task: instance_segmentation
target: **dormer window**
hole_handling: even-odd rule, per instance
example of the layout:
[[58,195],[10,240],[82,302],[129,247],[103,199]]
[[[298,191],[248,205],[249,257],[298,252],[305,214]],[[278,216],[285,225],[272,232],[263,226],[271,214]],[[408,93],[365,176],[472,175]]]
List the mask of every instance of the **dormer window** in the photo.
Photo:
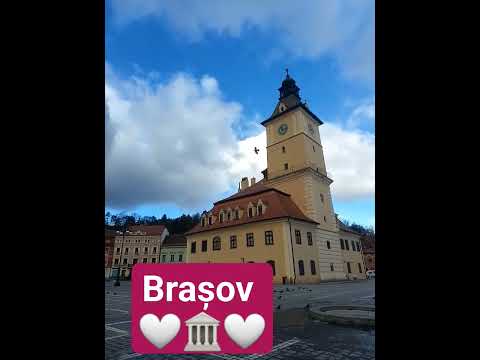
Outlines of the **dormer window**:
[[248,212],[249,217],[253,217],[253,207],[249,207]]
[[205,225],[205,218],[202,218],[202,219],[201,223],[203,228]]
[[239,219],[239,210],[235,210],[235,219]]
[[227,214],[227,221],[230,221],[231,219],[231,214],[230,210]]
[[223,223],[224,219],[224,215],[222,212],[220,215],[220,223]]
[[208,220],[209,225],[212,225],[212,217],[210,216]]
[[263,213],[263,208],[261,204],[259,205],[258,205],[257,209],[257,213],[258,215],[262,215]]

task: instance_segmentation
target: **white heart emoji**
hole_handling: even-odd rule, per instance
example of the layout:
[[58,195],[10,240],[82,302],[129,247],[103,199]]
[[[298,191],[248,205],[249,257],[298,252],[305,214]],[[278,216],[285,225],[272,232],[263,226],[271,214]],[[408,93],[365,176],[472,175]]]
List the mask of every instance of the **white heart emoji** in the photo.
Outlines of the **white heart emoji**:
[[240,315],[236,314],[231,314],[224,320],[224,328],[231,340],[244,349],[248,347],[252,344],[261,336],[263,332],[265,327],[265,323],[264,319],[261,315],[257,314],[252,314],[247,317],[245,321],[243,319]]
[[157,316],[153,314],[144,314],[140,320],[140,328],[145,338],[159,349],[163,348],[166,345],[176,336],[179,331],[180,327],[180,319],[176,315],[172,314],[165,314],[160,321]]

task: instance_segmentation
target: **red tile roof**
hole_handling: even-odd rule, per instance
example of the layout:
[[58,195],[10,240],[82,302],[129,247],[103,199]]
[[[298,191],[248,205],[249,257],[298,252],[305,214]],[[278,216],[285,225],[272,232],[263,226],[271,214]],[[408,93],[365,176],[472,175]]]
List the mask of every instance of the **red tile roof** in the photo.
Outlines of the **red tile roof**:
[[[186,235],[224,228],[239,225],[250,223],[281,218],[290,218],[312,223],[318,224],[316,221],[306,216],[292,200],[290,195],[273,188],[270,188],[260,183],[258,183],[234,195],[215,203],[211,211],[217,218],[214,224],[202,227],[200,223],[194,226],[194,228],[187,232]],[[220,223],[218,215],[222,209],[227,210],[228,208],[235,209],[237,206],[244,211],[243,215],[240,219],[236,219]],[[265,214],[248,217],[247,209],[250,202],[256,204],[260,198],[265,205]]]
[[175,234],[166,237],[162,245],[162,247],[186,247],[187,241],[187,237],[181,234]]
[[141,231],[142,232],[146,233],[146,235],[159,235],[163,234],[163,233],[166,228],[164,225],[135,225],[133,226],[129,226],[128,231],[133,232]]

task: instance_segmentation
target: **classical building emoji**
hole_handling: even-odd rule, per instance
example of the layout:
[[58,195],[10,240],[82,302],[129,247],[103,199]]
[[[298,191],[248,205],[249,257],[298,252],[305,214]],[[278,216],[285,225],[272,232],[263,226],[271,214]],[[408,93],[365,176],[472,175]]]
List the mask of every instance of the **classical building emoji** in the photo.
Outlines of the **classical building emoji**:
[[217,342],[217,327],[219,326],[220,322],[204,312],[202,312],[184,322],[188,328],[188,342],[184,350],[185,351],[206,352],[219,351],[221,350]]

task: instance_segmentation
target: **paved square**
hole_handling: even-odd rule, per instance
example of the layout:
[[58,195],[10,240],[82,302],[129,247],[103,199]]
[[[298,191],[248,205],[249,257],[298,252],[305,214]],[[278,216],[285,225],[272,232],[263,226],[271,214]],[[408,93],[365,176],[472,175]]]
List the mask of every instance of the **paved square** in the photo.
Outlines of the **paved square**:
[[336,282],[313,285],[279,286],[274,286],[273,299],[275,315],[274,334],[274,347],[271,353],[263,355],[240,355],[236,356],[219,354],[215,355],[141,355],[133,352],[130,345],[130,282],[122,282],[120,287],[113,287],[113,281],[105,282],[105,359],[229,359],[234,360],[249,359],[307,359],[336,360],[353,359],[362,360],[375,358],[375,330],[364,330],[327,324],[317,321],[308,320],[303,307],[307,305],[349,304],[368,305],[374,304],[375,284],[374,280],[365,280],[352,282]]

